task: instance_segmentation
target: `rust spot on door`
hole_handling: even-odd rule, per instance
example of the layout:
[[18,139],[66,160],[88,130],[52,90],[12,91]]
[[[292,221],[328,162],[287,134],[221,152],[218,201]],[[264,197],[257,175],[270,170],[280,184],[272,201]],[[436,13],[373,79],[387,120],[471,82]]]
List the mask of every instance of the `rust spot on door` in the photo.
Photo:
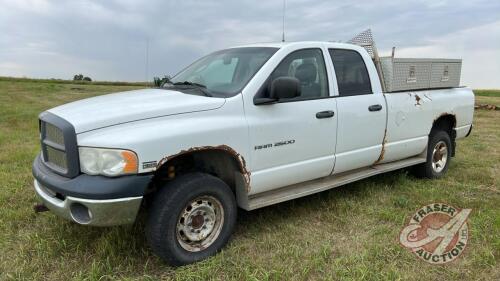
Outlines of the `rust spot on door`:
[[415,106],[420,105],[422,105],[420,103],[421,99],[419,95],[415,95],[415,98],[416,102]]

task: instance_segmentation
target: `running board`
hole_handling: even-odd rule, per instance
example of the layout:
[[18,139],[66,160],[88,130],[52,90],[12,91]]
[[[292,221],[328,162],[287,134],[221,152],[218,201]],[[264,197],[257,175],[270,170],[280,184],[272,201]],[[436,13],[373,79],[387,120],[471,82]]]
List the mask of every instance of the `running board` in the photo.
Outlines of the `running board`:
[[421,157],[413,157],[406,159],[388,163],[381,164],[329,176],[309,181],[288,186],[254,195],[249,196],[238,194],[238,205],[245,210],[252,210],[305,196],[320,192],[343,185],[366,178],[379,174],[407,167],[426,162],[426,159]]

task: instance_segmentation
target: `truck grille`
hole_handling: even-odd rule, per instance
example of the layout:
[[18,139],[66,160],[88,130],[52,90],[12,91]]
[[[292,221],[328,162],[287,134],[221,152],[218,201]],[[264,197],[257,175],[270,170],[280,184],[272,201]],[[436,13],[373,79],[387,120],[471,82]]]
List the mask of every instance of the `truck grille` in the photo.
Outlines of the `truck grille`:
[[46,139],[47,139],[53,142],[62,146],[64,146],[64,137],[63,133],[60,129],[49,123],[45,123],[45,125]]
[[66,171],[67,169],[66,153],[53,148],[47,145],[46,148],[46,162],[48,162]]
[[76,134],[73,126],[65,120],[53,114],[45,112],[40,115],[40,130],[42,158],[46,166],[58,174],[68,177],[73,177],[79,174],[79,167],[78,150],[76,140]]

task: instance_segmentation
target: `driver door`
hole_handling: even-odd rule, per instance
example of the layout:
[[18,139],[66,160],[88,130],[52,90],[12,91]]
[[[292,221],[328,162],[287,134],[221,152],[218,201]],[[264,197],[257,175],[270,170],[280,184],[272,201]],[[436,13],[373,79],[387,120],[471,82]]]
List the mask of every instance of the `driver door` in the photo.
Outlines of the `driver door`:
[[[251,104],[246,107],[246,117],[248,121],[251,147],[250,151],[252,164],[251,187],[250,195],[305,181],[327,176],[332,172],[335,158],[334,154],[336,142],[336,100],[330,97],[328,79],[323,52],[321,48],[299,49],[287,55],[278,65],[271,75],[266,83],[271,83],[276,78],[285,76],[297,78],[300,82],[301,96],[279,101],[273,104],[259,105]],[[269,95],[269,85],[264,85],[258,95]]]

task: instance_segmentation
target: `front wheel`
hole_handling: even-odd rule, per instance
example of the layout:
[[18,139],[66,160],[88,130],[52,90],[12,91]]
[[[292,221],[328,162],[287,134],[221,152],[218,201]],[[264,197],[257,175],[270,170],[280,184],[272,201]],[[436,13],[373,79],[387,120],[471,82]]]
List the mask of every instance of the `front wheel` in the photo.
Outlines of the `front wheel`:
[[415,171],[416,175],[420,177],[431,178],[439,178],[443,176],[449,168],[449,164],[451,159],[451,142],[450,137],[446,131],[437,130],[430,133],[427,152],[427,161],[415,167]]
[[150,211],[146,228],[146,234],[150,245],[154,253],[172,265],[182,265],[192,263],[206,258],[218,252],[228,241],[231,235],[236,221],[237,207],[233,193],[227,184],[221,180],[208,174],[192,173],[181,176],[166,184],[156,193]]

